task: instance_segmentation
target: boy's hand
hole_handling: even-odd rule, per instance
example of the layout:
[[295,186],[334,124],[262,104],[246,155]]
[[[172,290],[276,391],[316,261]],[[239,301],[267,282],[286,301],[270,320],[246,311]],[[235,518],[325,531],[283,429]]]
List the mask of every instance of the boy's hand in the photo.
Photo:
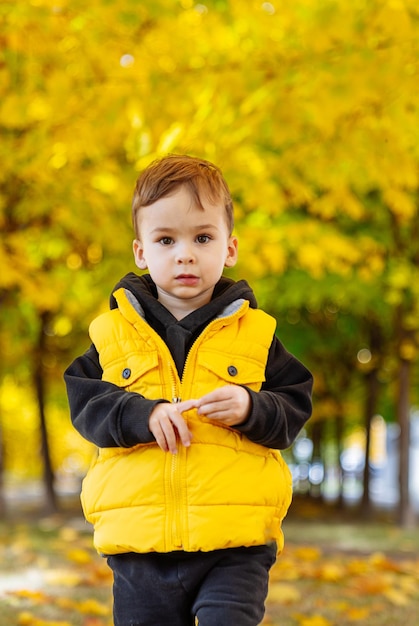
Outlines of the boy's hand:
[[241,424],[247,419],[251,408],[251,402],[250,395],[245,388],[235,385],[226,385],[211,392],[202,397],[197,401],[196,406],[198,409],[198,413],[204,415],[209,418],[230,426]]
[[196,400],[189,400],[184,402],[174,403],[161,403],[156,405],[150,415],[149,420],[149,429],[154,436],[159,447],[165,452],[169,451],[173,454],[177,454],[177,435],[184,446],[189,447],[192,436],[181,413],[196,407]]

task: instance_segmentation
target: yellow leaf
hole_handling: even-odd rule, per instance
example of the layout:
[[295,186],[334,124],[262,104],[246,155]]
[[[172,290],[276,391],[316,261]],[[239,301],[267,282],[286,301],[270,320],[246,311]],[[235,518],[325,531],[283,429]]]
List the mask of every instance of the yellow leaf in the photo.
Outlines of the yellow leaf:
[[401,219],[411,219],[417,213],[417,207],[412,196],[408,193],[395,188],[384,191],[384,199],[394,213]]
[[13,595],[20,598],[29,600],[34,603],[41,604],[48,602],[49,598],[46,594],[40,591],[23,589],[19,590],[13,592]]
[[18,616],[18,623],[17,621],[18,626],[71,626],[70,622],[64,621],[53,621],[40,619],[36,617],[32,614],[28,612],[21,612]]
[[51,570],[50,572],[46,572],[45,577],[48,582],[68,587],[74,587],[80,584],[83,578],[80,573],[70,571],[70,570],[62,569],[64,570]]
[[400,586],[406,593],[415,594],[417,590],[417,577],[409,575],[405,575],[402,577],[400,577],[399,582]]
[[388,560],[386,556],[381,552],[375,552],[370,555],[369,559],[368,559],[370,563],[374,564],[381,571],[388,562]]
[[318,243],[307,243],[301,245],[297,252],[298,259],[300,266],[315,278],[319,278],[323,275],[325,262],[324,255]]
[[384,590],[384,594],[389,601],[396,606],[407,606],[409,603],[409,599],[407,595],[402,591],[397,589],[391,588],[387,588],[389,589]]
[[25,611],[18,614],[18,620],[17,622],[19,626],[32,626],[34,623],[35,618],[34,617],[30,612]]
[[183,131],[183,126],[179,123],[174,123],[168,130],[162,134],[160,142],[158,148],[158,152],[162,154],[169,152],[173,149],[177,141],[181,135]]
[[71,626],[70,622],[64,621],[54,621],[38,619],[34,622],[33,626]]
[[77,603],[73,600],[69,598],[64,597],[60,597],[55,600],[55,602],[56,606],[62,609],[67,610],[74,610],[77,605]]
[[328,608],[341,613],[347,612],[350,606],[351,606],[348,600],[337,600],[332,602],[328,602]]
[[364,622],[369,617],[371,612],[369,608],[365,607],[361,607],[357,608],[353,607],[348,610],[345,614],[348,619],[352,621],[362,621]]
[[285,583],[279,583],[275,582],[270,585],[268,596],[268,602],[272,602],[284,605],[291,604],[297,602],[301,599],[301,594],[297,587],[293,585]]
[[355,585],[359,594],[365,595],[380,594],[385,592],[392,588],[392,583],[386,576],[380,575],[376,572],[366,577],[363,577],[357,581]]
[[295,565],[295,561],[291,559],[284,556],[280,557],[272,569],[270,573],[270,581],[285,580],[297,580],[299,577],[299,573]]
[[294,554],[296,559],[299,560],[309,561],[311,562],[316,561],[320,559],[322,555],[321,550],[316,547],[308,546],[303,546],[296,549]]
[[74,548],[70,550],[66,553],[67,559],[73,562],[82,565],[89,564],[92,560],[91,554],[86,550],[78,548]]
[[346,574],[346,570],[340,564],[330,562],[326,562],[318,571],[318,578],[324,581],[329,582],[336,582],[342,580]]
[[28,115],[31,119],[35,121],[39,121],[47,119],[51,114],[51,107],[48,101],[44,97],[38,96],[33,98],[28,107]]
[[103,172],[105,173],[97,174],[91,178],[91,182],[92,186],[96,189],[107,195],[111,195],[117,191],[119,183],[117,177],[112,174],[108,172]]
[[357,574],[355,575],[363,574],[367,572],[369,568],[369,565],[365,561],[360,559],[357,559],[350,562],[347,567],[349,573],[352,574]]
[[300,626],[333,626],[331,622],[327,619],[320,615],[316,615],[308,617],[299,615],[301,616],[295,616],[299,625]]
[[83,614],[87,614],[105,616],[109,614],[109,607],[99,602],[95,599],[91,598],[80,602],[78,605],[79,612]]

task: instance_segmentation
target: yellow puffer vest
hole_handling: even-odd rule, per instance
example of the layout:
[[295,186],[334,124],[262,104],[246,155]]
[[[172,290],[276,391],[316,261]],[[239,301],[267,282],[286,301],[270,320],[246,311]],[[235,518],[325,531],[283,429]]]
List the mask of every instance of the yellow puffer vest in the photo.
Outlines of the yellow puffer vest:
[[[254,443],[232,428],[217,425],[192,410],[183,414],[193,435],[191,447],[180,446],[177,455],[163,452],[156,444],[140,444],[130,448],[103,448],[83,481],[82,502],[85,516],[94,526],[94,540],[97,550],[103,554],[134,552],[206,551],[231,547],[261,545],[276,539],[280,550],[283,545],[281,522],[291,502],[291,475],[279,452]],[[241,384],[257,391],[261,388],[269,349],[275,329],[275,320],[260,310],[250,309],[247,301],[241,301],[234,312],[211,322],[191,348],[180,380],[172,357],[165,343],[134,308],[122,288],[115,293],[119,308],[97,317],[90,326],[91,337],[99,353],[104,379],[150,399],[198,398],[213,389],[228,384]]]

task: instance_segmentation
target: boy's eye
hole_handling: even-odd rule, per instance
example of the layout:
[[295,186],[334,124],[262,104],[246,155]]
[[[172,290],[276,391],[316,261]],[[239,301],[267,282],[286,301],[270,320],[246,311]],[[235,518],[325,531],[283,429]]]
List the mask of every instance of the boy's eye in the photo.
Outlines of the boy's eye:
[[203,243],[201,244],[208,243],[211,239],[209,235],[198,235],[197,238],[198,243]]
[[161,244],[166,245],[171,245],[169,244],[173,243],[173,239],[170,237],[163,237],[159,240]]

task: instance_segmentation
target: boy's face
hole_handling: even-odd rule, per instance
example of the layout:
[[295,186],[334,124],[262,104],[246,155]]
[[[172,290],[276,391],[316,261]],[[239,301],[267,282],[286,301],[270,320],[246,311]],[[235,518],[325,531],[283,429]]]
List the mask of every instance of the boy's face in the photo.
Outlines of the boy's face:
[[233,266],[237,259],[237,238],[229,235],[224,205],[220,204],[203,203],[204,211],[196,205],[189,191],[183,185],[170,196],[165,197],[146,207],[142,207],[138,213],[140,239],[135,240],[133,246],[136,265],[142,270],[148,269],[158,291],[158,300],[179,320],[210,301],[214,287],[222,275],[223,268]]

